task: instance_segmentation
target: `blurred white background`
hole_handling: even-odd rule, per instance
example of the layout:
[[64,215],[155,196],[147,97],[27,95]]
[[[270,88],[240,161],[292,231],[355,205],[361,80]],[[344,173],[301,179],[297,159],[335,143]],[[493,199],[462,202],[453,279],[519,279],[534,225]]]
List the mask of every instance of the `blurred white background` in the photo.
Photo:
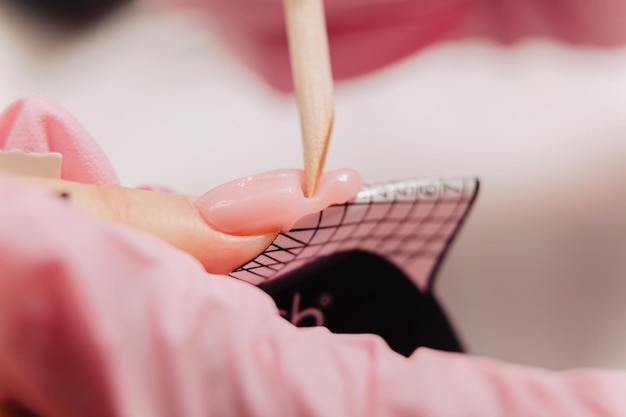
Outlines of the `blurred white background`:
[[[626,49],[577,49],[555,43],[531,40],[506,49],[476,40],[438,45],[378,73],[336,86],[336,124],[326,167],[354,167],[371,180],[392,179],[431,174],[469,174],[482,178],[481,196],[438,277],[436,291],[470,351],[520,363],[558,368],[586,366],[626,367]],[[76,37],[26,17],[0,2],[0,106],[34,92],[60,102],[82,122],[104,149],[125,185],[162,184],[186,193],[202,193],[222,182],[264,170],[302,166],[295,98],[272,91],[230,55],[196,17],[161,13],[136,4],[128,6]]]

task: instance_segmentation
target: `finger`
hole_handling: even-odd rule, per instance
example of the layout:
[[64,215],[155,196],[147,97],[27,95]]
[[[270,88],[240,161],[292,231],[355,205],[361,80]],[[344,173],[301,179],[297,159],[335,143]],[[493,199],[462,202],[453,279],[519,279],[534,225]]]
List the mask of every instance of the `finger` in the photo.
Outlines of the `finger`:
[[115,185],[92,185],[60,180],[36,179],[30,181],[68,201],[72,206],[101,218],[131,227],[157,236],[172,245],[190,254],[200,261],[207,271],[213,273],[225,274],[255,257],[270,245],[277,231],[268,231],[246,236],[223,233],[210,226],[199,213],[194,203],[195,197],[168,193],[131,189]]
[[199,198],[169,193],[131,189],[113,185],[96,186],[49,179],[37,179],[37,184],[55,192],[59,196],[68,200],[74,205],[93,214],[158,236],[199,259],[209,272],[227,273],[249,261],[268,247],[281,229],[291,227],[298,220],[309,214],[316,213],[333,204],[342,204],[354,197],[361,187],[362,179],[359,173],[350,169],[339,169],[322,174],[316,197],[306,197],[303,192],[304,174],[302,170],[276,170],[232,181],[215,188]]

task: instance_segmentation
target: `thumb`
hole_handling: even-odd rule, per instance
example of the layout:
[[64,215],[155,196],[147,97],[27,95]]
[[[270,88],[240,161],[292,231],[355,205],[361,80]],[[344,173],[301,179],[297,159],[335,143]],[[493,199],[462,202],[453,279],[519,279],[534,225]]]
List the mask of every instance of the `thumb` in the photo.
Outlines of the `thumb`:
[[362,180],[358,172],[348,169],[340,169],[324,173],[320,178],[317,193],[312,197],[306,197],[303,192],[304,180],[304,171],[287,169],[272,171],[239,179],[215,188],[199,198],[168,193],[125,188],[117,185],[95,185],[48,179],[37,179],[33,181],[65,198],[75,206],[99,217],[156,235],[172,245],[192,255],[200,261],[208,272],[225,274],[253,259],[270,245],[281,229],[288,228],[305,215],[318,212],[333,204],[342,204],[354,197],[361,187]]
[[190,254],[200,261],[208,273],[227,274],[237,267],[254,258],[270,245],[277,231],[268,230],[254,234],[244,235],[229,234],[218,230],[207,223],[195,205],[195,197],[170,193],[132,189],[112,184],[97,185],[50,179],[32,179],[36,185],[52,191],[68,201],[72,206],[101,218],[155,235],[173,246]]

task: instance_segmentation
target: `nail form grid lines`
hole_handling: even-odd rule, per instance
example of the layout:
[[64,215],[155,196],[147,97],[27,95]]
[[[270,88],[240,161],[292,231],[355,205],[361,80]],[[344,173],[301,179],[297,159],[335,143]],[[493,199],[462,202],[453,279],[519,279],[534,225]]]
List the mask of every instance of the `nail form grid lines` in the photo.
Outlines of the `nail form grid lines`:
[[418,288],[423,291],[428,290],[436,270],[473,203],[478,191],[479,185],[477,178],[423,178],[366,185],[351,202],[341,205],[335,205],[299,220],[290,231],[280,233],[270,246],[258,257],[233,271],[231,276],[257,285],[294,270],[325,256],[352,250],[362,250],[376,254],[390,261],[407,274]]

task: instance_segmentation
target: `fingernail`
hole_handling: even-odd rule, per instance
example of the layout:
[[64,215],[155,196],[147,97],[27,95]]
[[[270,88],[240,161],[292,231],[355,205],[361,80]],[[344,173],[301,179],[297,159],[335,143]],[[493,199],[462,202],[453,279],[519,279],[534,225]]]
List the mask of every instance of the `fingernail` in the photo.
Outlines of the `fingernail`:
[[360,189],[362,182],[361,177],[355,170],[343,169],[325,173],[320,180],[317,194],[312,198],[306,198],[303,191],[305,183],[304,174],[302,170],[284,169],[264,173],[239,179],[217,187],[200,197],[195,202],[197,208],[206,221],[216,229],[229,234],[259,234],[287,230],[298,220],[308,214],[320,211],[333,204],[341,204],[353,198]]

